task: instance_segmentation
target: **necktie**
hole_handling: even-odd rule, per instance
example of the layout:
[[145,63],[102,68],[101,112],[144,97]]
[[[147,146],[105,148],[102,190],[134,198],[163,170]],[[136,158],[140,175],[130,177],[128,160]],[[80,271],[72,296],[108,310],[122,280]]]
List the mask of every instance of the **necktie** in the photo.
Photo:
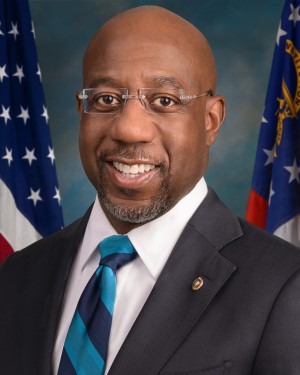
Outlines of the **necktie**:
[[58,371],[58,375],[100,375],[104,374],[107,351],[115,299],[116,289],[116,270],[120,267],[135,258],[136,253],[130,241],[127,236],[119,235],[115,235],[102,240],[98,246],[101,257],[100,264],[88,283],[81,296],[67,335]]

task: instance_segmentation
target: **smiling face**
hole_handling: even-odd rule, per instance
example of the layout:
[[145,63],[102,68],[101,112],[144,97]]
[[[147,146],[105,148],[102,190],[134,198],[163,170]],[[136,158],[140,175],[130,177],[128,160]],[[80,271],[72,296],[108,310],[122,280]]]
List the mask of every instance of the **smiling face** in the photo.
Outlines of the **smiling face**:
[[[80,152],[85,172],[97,190],[101,206],[117,232],[124,233],[137,226],[154,219],[173,207],[182,197],[189,193],[202,176],[207,166],[208,158],[208,148],[214,141],[224,116],[224,103],[222,98],[205,96],[192,100],[188,104],[170,109],[176,102],[176,98],[172,96],[160,98],[149,95],[154,113],[147,109],[140,100],[129,97],[125,106],[110,114],[84,113],[82,100],[78,100],[81,121],[80,136]],[[179,88],[183,88],[187,95],[198,95],[215,87],[215,75],[213,58],[207,43],[200,33],[190,24],[172,13],[157,7],[141,7],[124,13],[112,19],[98,32],[90,44],[85,55],[83,72],[85,88],[95,88],[107,94],[97,99],[102,109],[112,104],[118,107],[120,100],[120,88],[128,88],[130,95],[139,95],[139,88],[152,88],[151,92],[173,93]]]

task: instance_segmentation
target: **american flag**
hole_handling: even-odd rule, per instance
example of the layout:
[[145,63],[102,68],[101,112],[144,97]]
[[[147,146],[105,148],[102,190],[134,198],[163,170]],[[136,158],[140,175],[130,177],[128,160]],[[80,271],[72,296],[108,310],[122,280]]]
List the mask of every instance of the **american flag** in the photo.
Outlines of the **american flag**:
[[50,136],[49,119],[44,97],[41,74],[37,59],[34,29],[27,0],[0,0],[0,261],[13,251],[17,251],[40,238],[60,229],[63,225],[60,194],[55,169],[55,158]]
[[272,67],[263,116],[262,118],[251,190],[248,202],[246,218],[261,227],[295,244],[300,246],[300,142],[300,0],[287,0],[284,5],[277,35]]

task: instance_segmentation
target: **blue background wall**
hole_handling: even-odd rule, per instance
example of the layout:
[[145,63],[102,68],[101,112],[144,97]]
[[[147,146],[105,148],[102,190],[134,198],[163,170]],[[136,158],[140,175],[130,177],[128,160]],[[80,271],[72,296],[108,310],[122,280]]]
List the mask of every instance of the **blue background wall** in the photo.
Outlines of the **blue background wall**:
[[79,122],[75,105],[75,91],[81,88],[81,59],[87,42],[100,25],[116,13],[135,6],[147,4],[160,5],[179,14],[201,29],[208,39],[216,56],[218,71],[218,92],[227,98],[227,117],[218,140],[211,150],[210,166],[206,178],[209,185],[215,188],[226,204],[238,215],[244,216],[247,199],[251,181],[259,129],[269,77],[275,40],[284,0],[249,0],[245,1],[231,0],[173,0],[151,1],[101,0],[96,1],[84,0],[30,0],[31,13],[35,26],[37,47],[49,115],[52,138],[55,150],[57,170],[62,198],[62,205],[66,224],[82,215],[87,207],[95,199],[95,192],[84,174],[78,153],[78,139]]

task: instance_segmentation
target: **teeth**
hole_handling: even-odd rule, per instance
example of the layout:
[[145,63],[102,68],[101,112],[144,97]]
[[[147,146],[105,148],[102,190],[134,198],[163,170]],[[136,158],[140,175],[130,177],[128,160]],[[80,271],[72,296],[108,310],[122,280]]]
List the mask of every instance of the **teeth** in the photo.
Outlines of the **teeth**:
[[130,173],[133,174],[137,174],[139,171],[138,165],[136,163],[134,166],[133,164],[130,168]]
[[130,165],[117,162],[113,162],[114,167],[119,171],[124,174],[125,177],[130,178],[135,178],[138,174],[139,173],[144,173],[145,171],[147,172],[152,170],[156,167],[154,165],[146,164],[138,164]]
[[[130,170],[132,168],[128,165],[123,165],[122,170],[122,172],[126,174],[129,173],[130,173]],[[119,167],[120,169],[120,165],[119,163]]]

